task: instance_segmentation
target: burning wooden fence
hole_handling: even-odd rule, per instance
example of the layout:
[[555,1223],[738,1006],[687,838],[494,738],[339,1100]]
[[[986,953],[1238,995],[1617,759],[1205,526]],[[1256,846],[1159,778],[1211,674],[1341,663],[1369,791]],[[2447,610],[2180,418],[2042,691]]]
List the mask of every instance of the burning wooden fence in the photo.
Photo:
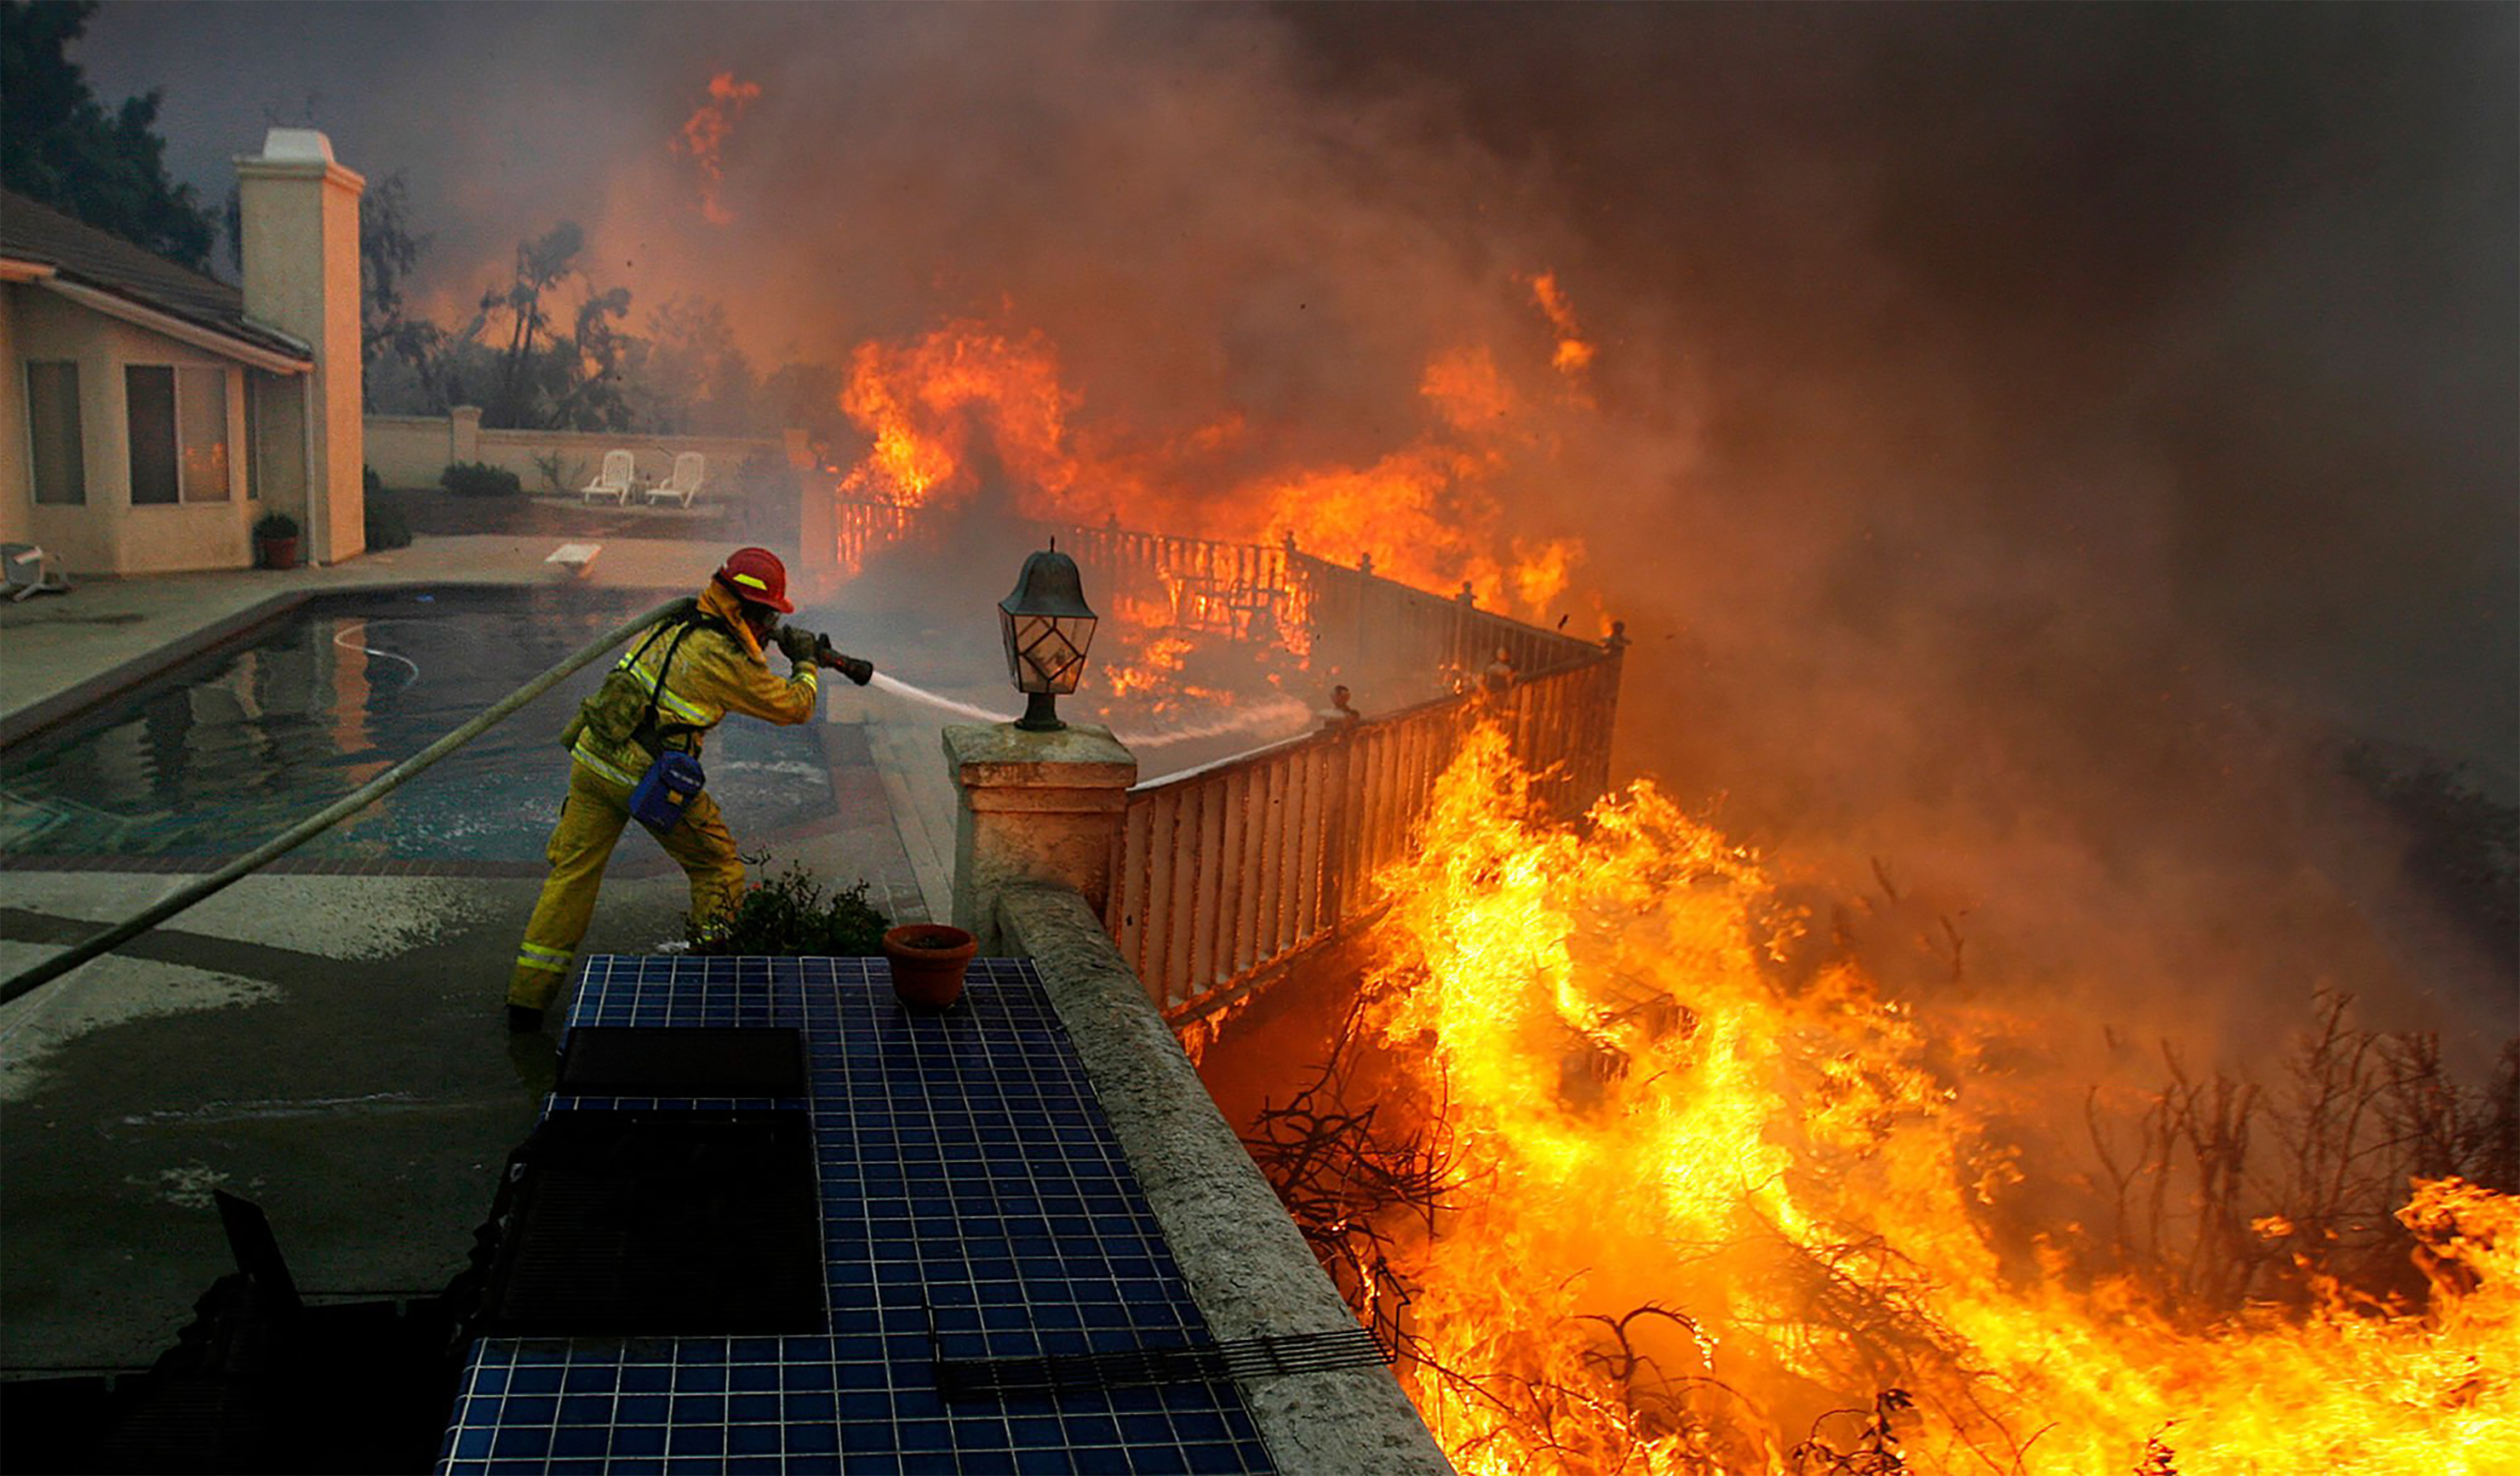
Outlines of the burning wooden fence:
[[1482,723],[1499,726],[1534,778],[1533,799],[1552,813],[1571,817],[1606,792],[1623,641],[1602,646],[1556,637],[1559,661],[1497,691],[1476,690],[1336,727],[1131,790],[1114,847],[1104,924],[1160,1007],[1177,1026],[1201,1017],[1269,982],[1298,958],[1380,910],[1375,876],[1405,854],[1439,775],[1467,732]]
[[1277,640],[1292,637],[1297,650],[1309,622],[1302,584],[1290,577],[1291,549],[1108,528],[1040,524],[1035,530],[1045,541],[1054,536],[1094,585],[1163,602],[1175,627],[1220,632],[1238,640]]
[[840,569],[850,572],[863,568],[872,552],[907,540],[917,527],[924,509],[911,504],[834,498],[833,502],[835,549]]

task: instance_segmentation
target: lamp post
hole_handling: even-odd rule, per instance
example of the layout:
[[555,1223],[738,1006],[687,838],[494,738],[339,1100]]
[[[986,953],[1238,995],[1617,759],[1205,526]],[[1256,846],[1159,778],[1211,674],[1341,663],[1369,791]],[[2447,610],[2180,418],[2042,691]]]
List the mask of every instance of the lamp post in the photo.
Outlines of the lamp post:
[[1073,558],[1056,550],[1054,538],[1049,548],[1028,556],[1013,592],[999,603],[1002,636],[1014,684],[1029,697],[1027,710],[1014,726],[1030,732],[1057,731],[1067,727],[1055,712],[1055,696],[1076,691],[1098,618],[1083,598],[1080,575]]

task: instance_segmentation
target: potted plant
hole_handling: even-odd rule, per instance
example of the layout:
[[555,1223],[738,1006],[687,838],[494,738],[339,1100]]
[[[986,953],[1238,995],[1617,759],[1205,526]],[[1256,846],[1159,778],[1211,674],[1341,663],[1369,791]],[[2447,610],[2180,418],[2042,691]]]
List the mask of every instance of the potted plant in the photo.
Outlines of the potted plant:
[[894,992],[905,1005],[914,1010],[940,1011],[951,1007],[963,994],[967,966],[976,950],[976,938],[965,930],[934,924],[913,924],[891,929],[882,935],[882,951],[888,962]]
[[295,519],[286,513],[274,511],[266,514],[253,525],[252,536],[257,546],[259,566],[280,571],[296,567],[299,526]]

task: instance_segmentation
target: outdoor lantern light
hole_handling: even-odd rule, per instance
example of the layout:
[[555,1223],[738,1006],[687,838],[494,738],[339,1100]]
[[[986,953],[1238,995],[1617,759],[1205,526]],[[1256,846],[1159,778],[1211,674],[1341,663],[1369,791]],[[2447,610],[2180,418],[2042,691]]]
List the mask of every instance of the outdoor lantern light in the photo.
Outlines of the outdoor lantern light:
[[1013,592],[999,603],[1001,626],[1011,676],[1018,689],[1028,694],[1028,708],[1015,726],[1026,731],[1057,731],[1066,726],[1055,713],[1055,695],[1076,691],[1098,617],[1083,599],[1079,569],[1072,558],[1057,551],[1053,538],[1050,548],[1028,556]]

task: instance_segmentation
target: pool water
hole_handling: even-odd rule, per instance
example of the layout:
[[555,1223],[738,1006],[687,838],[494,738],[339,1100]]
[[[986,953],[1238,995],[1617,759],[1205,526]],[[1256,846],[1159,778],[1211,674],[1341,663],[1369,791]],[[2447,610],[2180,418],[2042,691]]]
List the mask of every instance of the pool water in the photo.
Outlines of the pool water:
[[[0,764],[0,853],[15,858],[232,858],[251,850],[415,753],[655,599],[567,589],[427,591],[319,597],[233,645],[192,660],[12,750]],[[568,761],[557,735],[618,654],[598,660],[410,782],[292,853],[292,857],[346,861],[539,863],[567,782]],[[708,739],[708,786],[742,843],[792,830],[835,813],[818,724],[780,728],[736,716]]]

